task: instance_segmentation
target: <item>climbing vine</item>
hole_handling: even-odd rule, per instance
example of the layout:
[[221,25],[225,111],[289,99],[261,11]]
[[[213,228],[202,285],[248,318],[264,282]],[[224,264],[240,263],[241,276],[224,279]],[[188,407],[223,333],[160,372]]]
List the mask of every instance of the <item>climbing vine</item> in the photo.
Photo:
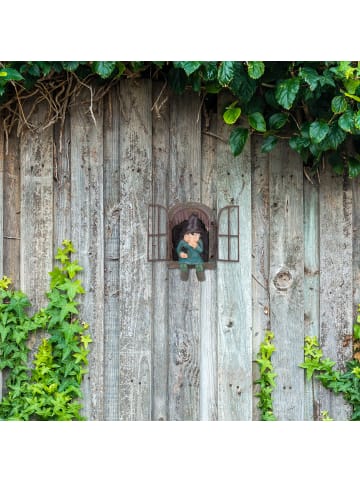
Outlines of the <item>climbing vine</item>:
[[[324,358],[316,336],[312,337],[308,336],[305,338],[304,353],[304,362],[298,365],[306,370],[306,376],[309,381],[314,376],[321,382],[324,387],[332,391],[336,394],[342,394],[345,400],[349,403],[352,408],[352,414],[351,421],[360,421],[360,324],[360,310],[354,325],[353,333],[354,347],[354,355],[352,360],[347,361],[346,368],[343,372],[334,369],[336,362],[328,358]],[[330,420],[326,411],[323,420]]]
[[260,386],[260,390],[254,395],[260,399],[257,406],[261,411],[261,421],[276,421],[273,411],[272,393],[275,386],[275,378],[277,375],[274,370],[271,360],[271,356],[275,350],[275,347],[272,342],[274,335],[272,331],[266,331],[264,339],[260,345],[260,349],[256,361],[260,370],[260,377],[254,382]]
[[[277,61],[175,61],[142,62],[120,61],[73,61],[69,62],[51,61],[30,61],[26,62],[0,62],[0,107],[6,132],[14,126],[32,128],[30,113],[39,101],[45,100],[50,108],[46,125],[50,125],[59,119],[63,120],[70,102],[82,87],[88,87],[91,97],[90,105],[106,93],[111,86],[121,78],[135,79],[145,77],[161,81],[179,96],[188,88],[200,94],[204,107],[212,95],[225,91],[229,92],[233,98],[221,114],[225,123],[233,127],[228,140],[231,151],[235,157],[241,153],[252,134],[263,136],[262,152],[270,152],[280,139],[285,139],[290,147],[302,157],[306,175],[316,174],[324,161],[329,162],[338,174],[347,173],[351,179],[360,175],[360,64],[356,61],[291,62]],[[31,99],[30,111],[26,114],[22,104]]]
[[[81,405],[78,400],[82,397],[81,384],[83,377],[87,372],[89,345],[92,341],[87,331],[88,325],[77,318],[78,313],[76,296],[85,292],[80,281],[76,277],[77,272],[82,270],[77,261],[71,261],[70,257],[75,251],[70,241],[64,240],[62,248],[59,248],[55,257],[60,263],[50,274],[50,290],[46,293],[50,303],[32,316],[26,314],[31,302],[23,292],[10,290],[11,280],[5,276],[0,281],[0,368],[6,375],[6,385],[7,393],[0,403],[0,420],[83,420],[81,413]],[[37,332],[44,334],[31,364],[28,342],[30,335]]]

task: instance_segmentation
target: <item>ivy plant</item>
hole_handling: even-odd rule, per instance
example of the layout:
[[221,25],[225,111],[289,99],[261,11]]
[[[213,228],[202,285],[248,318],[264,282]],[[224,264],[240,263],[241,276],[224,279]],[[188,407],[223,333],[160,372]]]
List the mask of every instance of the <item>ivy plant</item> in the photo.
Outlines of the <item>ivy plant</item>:
[[[306,370],[306,376],[309,381],[314,376],[321,382],[324,387],[332,391],[336,394],[342,394],[344,400],[348,402],[352,408],[352,412],[351,421],[360,421],[360,370],[359,353],[360,327],[360,315],[358,315],[354,326],[353,335],[355,352],[352,360],[347,361],[346,365],[346,369],[342,372],[334,368],[336,362],[328,358],[324,358],[316,336],[312,337],[309,336],[305,337],[304,354],[304,362],[298,365]],[[329,420],[326,411],[323,420]]]
[[256,361],[260,370],[260,377],[254,382],[260,386],[260,390],[254,395],[260,399],[257,406],[261,411],[261,421],[275,421],[276,419],[273,413],[272,393],[275,386],[275,378],[277,375],[274,370],[271,360],[271,356],[275,350],[275,347],[272,342],[274,335],[272,331],[266,331],[264,339],[260,345],[260,349]]
[[[352,179],[360,174],[360,63],[356,61],[325,61],[313,62],[295,61],[291,62],[277,61],[80,61],[44,61],[4,62],[0,63],[0,108],[13,112],[12,102],[19,102],[22,87],[25,99],[28,92],[36,90],[38,83],[42,83],[40,91],[46,91],[46,79],[52,84],[50,97],[57,99],[59,94],[69,90],[70,80],[75,79],[83,84],[90,78],[102,86],[121,78],[136,78],[143,77],[161,80],[180,96],[188,88],[207,98],[225,90],[232,95],[233,99],[221,114],[225,123],[233,127],[229,136],[229,146],[234,156],[240,155],[252,134],[263,136],[262,152],[270,152],[280,139],[285,139],[291,148],[300,155],[309,174],[316,172],[324,160],[328,161],[339,175],[345,172]],[[54,86],[58,81],[58,91]],[[48,98],[49,106],[52,99]]]
[[[75,251],[71,242],[65,239],[55,258],[60,262],[50,274],[50,289],[46,294],[49,302],[46,308],[42,308],[31,317],[27,313],[30,303],[29,299],[23,292],[10,289],[11,280],[5,276],[0,281],[0,369],[6,373],[6,385],[7,393],[0,403],[0,420],[84,420],[79,401],[82,397],[81,383],[87,371],[89,347],[92,340],[88,333],[89,324],[79,321],[76,297],[84,292],[81,282],[76,276],[77,272],[82,270],[77,261],[71,261],[70,257]],[[37,332],[42,333],[42,339],[32,362],[28,345],[29,335]]]

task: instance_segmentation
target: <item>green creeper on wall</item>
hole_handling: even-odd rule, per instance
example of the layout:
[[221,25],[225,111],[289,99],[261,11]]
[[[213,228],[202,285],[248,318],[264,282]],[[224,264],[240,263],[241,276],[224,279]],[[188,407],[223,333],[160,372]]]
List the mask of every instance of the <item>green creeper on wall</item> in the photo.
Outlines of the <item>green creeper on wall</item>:
[[189,218],[187,223],[183,231],[182,238],[183,238],[178,244],[176,250],[179,258],[180,276],[182,281],[187,281],[189,277],[189,265],[194,265],[195,267],[197,279],[200,281],[205,281],[204,265],[204,261],[201,255],[203,251],[203,242],[201,238],[203,231],[198,217],[193,213]]

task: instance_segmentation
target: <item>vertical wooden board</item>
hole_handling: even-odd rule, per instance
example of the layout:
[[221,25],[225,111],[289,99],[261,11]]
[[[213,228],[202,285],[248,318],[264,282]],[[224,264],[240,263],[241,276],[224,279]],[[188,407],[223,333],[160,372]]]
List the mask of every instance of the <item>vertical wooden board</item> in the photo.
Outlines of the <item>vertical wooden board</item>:
[[[93,341],[90,347],[88,373],[84,379],[82,387],[84,396],[83,403],[83,414],[89,420],[104,420],[103,366],[104,324],[103,320],[104,312],[104,258],[103,211],[103,113],[102,102],[92,105],[92,115],[89,110],[91,101],[89,90],[84,88],[77,98],[71,110],[71,238],[77,252],[76,257],[83,269],[79,276],[83,283],[86,294],[81,297],[79,308],[79,317],[90,325],[89,331]],[[96,121],[95,126],[93,115]]]
[[[352,241],[352,196],[351,187],[348,180],[344,179],[332,172],[329,166],[321,174],[319,207],[320,211],[320,344],[325,357],[329,357],[337,362],[336,369],[344,370],[346,361],[352,358],[352,347],[351,338],[352,332],[353,300]],[[343,401],[342,395],[336,395],[320,386],[320,410],[327,410],[331,418],[342,421],[349,418],[352,409]]]
[[[263,140],[261,136],[253,136],[251,140],[252,158],[252,293],[253,303],[252,314],[253,318],[252,323],[252,345],[253,367],[253,383],[260,378],[260,371],[256,359],[259,352],[261,343],[264,339],[266,330],[271,329],[269,314],[270,314],[269,285],[269,155],[261,152],[261,147]],[[253,420],[260,420],[261,416],[259,409],[257,407],[260,399],[254,395],[259,391],[258,385],[254,385],[253,412]]]
[[[217,420],[218,416],[217,403],[217,323],[216,270],[206,270],[206,282],[201,284],[201,288],[200,297],[201,301],[200,316],[200,420]],[[202,151],[201,155],[202,159],[201,172],[201,202],[210,208],[216,213],[217,208],[216,183],[216,139],[211,136],[202,134]],[[215,113],[210,112],[207,119],[209,123],[207,131],[216,132],[217,128],[217,117]]]
[[[168,314],[169,305],[168,268],[166,262],[152,262],[153,305],[152,320],[153,328],[152,343],[152,420],[168,420],[169,416],[168,409]],[[152,174],[152,203],[168,207],[169,156],[170,141],[169,130],[169,108],[168,91],[163,89],[163,83],[153,83],[153,114],[152,125],[153,129]],[[164,218],[162,228],[167,229],[166,221]]]
[[353,319],[356,320],[358,314],[358,310],[360,302],[360,179],[358,177],[352,181],[353,225]]
[[[312,185],[307,179],[304,179],[304,336],[319,337],[319,267],[319,185],[316,180]],[[305,379],[304,420],[319,420],[318,399],[319,381],[313,377],[310,381]]]
[[120,301],[120,420],[151,420],[151,372],[152,362],[151,358],[152,306],[152,266],[147,260],[147,224],[148,206],[151,202],[152,136],[152,123],[151,104],[152,100],[151,81],[144,80],[140,82],[123,81],[120,86],[120,109],[121,115],[120,138]]
[[9,135],[8,144],[8,148],[4,158],[4,248],[5,256],[3,262],[4,273],[13,280],[13,286],[16,290],[20,288],[20,219],[21,205],[20,166],[20,142],[14,131]]
[[277,373],[276,384],[273,394],[274,415],[278,420],[287,421],[296,421],[303,420],[304,414],[304,371],[297,366],[303,361],[304,329],[304,305],[303,284],[304,280],[303,237],[303,177],[302,160],[284,143],[270,153],[270,275],[269,279],[271,328],[275,335],[273,342],[276,348],[272,358],[275,372]]
[[218,262],[217,267],[218,334],[218,414],[219,420],[252,420],[252,310],[251,289],[252,285],[251,270],[251,162],[250,154],[251,150],[250,142],[247,143],[241,155],[237,157],[232,156],[228,143],[230,128],[224,124],[222,117],[225,107],[232,101],[228,97],[221,95],[218,102],[218,135],[226,141],[217,143],[217,202],[218,210],[227,205],[239,205],[240,209],[240,262]]
[[63,124],[59,122],[55,125],[54,132],[54,170],[53,174],[54,182],[54,251],[55,253],[65,239],[71,239],[71,167],[70,163],[71,157],[71,144],[70,121],[70,116],[67,116]]
[[[169,275],[169,420],[198,420],[200,416],[200,391],[199,382],[200,360],[200,294],[201,288],[196,278],[195,270],[191,270],[188,282],[181,281],[179,269],[170,269]],[[201,156],[201,122],[198,118],[200,103],[199,97],[191,92],[183,96],[172,96],[170,107],[170,162],[169,185],[169,205],[193,201],[200,202]]]
[[104,257],[104,378],[104,420],[120,420],[119,405],[119,386],[120,376],[119,355],[120,327],[119,306],[121,298],[120,293],[119,278],[120,274],[119,270],[120,250],[119,238],[120,234],[120,148],[120,109],[119,86],[115,86],[109,93],[104,101]]
[[52,269],[53,261],[53,128],[42,130],[40,126],[46,119],[47,105],[43,103],[36,108],[32,118],[32,123],[39,126],[38,132],[24,131],[21,137],[20,159],[21,167],[21,203],[20,226],[21,235],[20,250],[21,265],[20,276],[20,287],[28,296],[32,304],[31,313],[46,305],[48,301],[45,295],[49,288],[49,273]]
[[[4,205],[4,131],[0,126],[0,278],[5,274],[3,270],[4,266],[3,260],[4,256],[3,247],[4,249],[4,234],[3,230],[4,218],[4,211],[3,213]],[[1,396],[1,390],[0,391],[0,398]],[[1,389],[1,384],[0,388]]]
[[[3,188],[4,184],[3,182],[4,170],[4,133],[2,128],[0,126],[0,278],[5,274],[3,270],[3,239],[4,241],[3,232],[3,208],[4,192]],[[2,370],[0,370],[0,401],[2,400],[3,384],[3,377]]]

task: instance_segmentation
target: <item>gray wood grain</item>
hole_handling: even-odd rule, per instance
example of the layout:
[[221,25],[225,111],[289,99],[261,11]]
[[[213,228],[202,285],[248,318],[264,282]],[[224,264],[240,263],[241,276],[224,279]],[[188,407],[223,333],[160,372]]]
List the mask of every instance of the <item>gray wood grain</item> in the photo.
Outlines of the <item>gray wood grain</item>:
[[[104,248],[103,215],[103,112],[102,102],[92,105],[92,115],[89,109],[91,102],[89,89],[84,88],[71,109],[71,238],[77,252],[76,257],[83,268],[79,276],[86,292],[81,298],[80,315],[81,319],[90,325],[89,331],[93,341],[90,347],[88,374],[84,378],[82,387],[84,395],[83,412],[88,420],[104,420],[104,351]],[[96,120],[96,126],[93,119],[93,115]]]
[[[152,267],[152,283],[153,287],[152,306],[152,323],[153,327],[152,340],[152,420],[169,420],[168,399],[168,362],[169,358],[168,333],[169,300],[168,267],[166,262],[153,262]],[[154,83],[152,96],[153,108],[153,114],[152,123],[153,127],[152,142],[152,203],[168,207],[169,156],[170,144],[169,121],[169,107],[168,92],[161,83]],[[160,227],[163,233],[168,227],[164,215],[160,220]]]
[[[21,267],[20,274],[20,287],[28,296],[32,304],[31,313],[46,305],[48,300],[45,295],[49,287],[49,273],[52,269],[53,263],[53,136],[52,129],[40,130],[36,132],[24,131],[21,137],[20,159],[21,173],[21,203],[20,226],[21,235],[20,250]],[[33,124],[40,126],[46,120],[46,103],[40,103],[34,113],[32,119]]]
[[[269,275],[269,188],[269,155],[261,152],[262,138],[258,136],[252,136],[252,184],[252,297],[253,301],[252,322],[252,328],[253,342],[252,346],[253,372],[253,381],[259,380],[260,374],[258,365],[255,361],[260,349],[260,345],[264,339],[265,335],[265,331],[271,329],[270,320]],[[254,388],[253,411],[253,420],[260,420],[261,415],[257,406],[260,398],[254,396],[259,390],[259,386],[255,384]]]
[[151,106],[152,98],[150,81],[137,83],[123,81],[121,85],[120,94],[120,123],[120,247],[120,289],[121,303],[119,307],[120,315],[120,420],[151,420],[151,372],[152,362],[151,357],[152,329],[151,325],[152,305],[152,266],[147,261],[147,222],[148,206],[151,202],[152,137],[152,123]]
[[278,420],[302,420],[304,415],[304,372],[297,366],[303,359],[304,331],[304,302],[303,285],[304,281],[303,200],[303,183],[302,160],[284,143],[276,147],[270,154],[270,277],[269,281],[271,326],[274,336],[273,342],[276,348],[272,358],[274,369],[277,374],[276,387],[273,392],[274,414]]
[[68,115],[63,124],[57,123],[54,128],[54,167],[53,171],[54,207],[54,251],[55,253],[65,239],[71,239],[71,145],[70,118]]
[[[217,379],[217,275],[216,270],[206,270],[206,282],[201,284],[200,301],[201,305],[200,312],[200,420],[217,420],[218,416],[217,403],[218,394]],[[217,204],[216,165],[217,165],[216,151],[217,141],[214,137],[203,135],[202,140],[201,191],[201,202],[213,210],[216,218]],[[216,114],[210,112],[208,115],[208,129],[212,132],[216,132],[217,128],[217,118]]]
[[[180,281],[180,274],[178,269],[170,269],[169,274],[169,415],[170,420],[199,420],[200,401],[199,376],[200,368],[200,292],[201,288],[195,274],[195,270],[191,270],[188,282]],[[180,96],[172,96],[170,110],[170,161],[169,184],[169,203],[173,204],[200,201],[201,157],[201,121],[197,121],[200,105],[200,98],[193,94],[188,96],[186,103]]]
[[[341,370],[345,369],[345,364],[352,356],[352,346],[351,337],[352,333],[353,303],[352,239],[352,193],[350,184],[327,168],[321,175],[319,206],[320,213],[320,344],[325,357],[329,357],[337,362],[336,368]],[[327,410],[331,418],[342,421],[348,419],[350,412],[350,408],[343,400],[342,396],[332,393],[320,386],[320,411]]]
[[[4,256],[3,249],[4,242],[3,231],[3,210],[4,188],[4,132],[0,129],[0,279],[5,274],[3,270],[4,266],[3,261]],[[1,369],[0,371],[0,401],[2,400],[3,386],[3,374]]]
[[[319,284],[320,274],[319,249],[319,186],[318,182],[315,178],[312,185],[307,179],[304,179],[304,336],[316,336],[319,340],[319,297],[320,288]],[[304,407],[304,420],[318,420],[320,415],[319,410],[319,381],[313,377],[310,381],[305,380]]]
[[[252,420],[252,311],[251,288],[252,283],[251,270],[251,173],[250,142],[248,142],[240,156],[234,157],[230,151],[228,143],[219,141],[217,145],[217,204],[218,210],[227,205],[240,205],[240,261],[230,263],[218,262],[217,272],[218,332],[218,420]],[[231,129],[223,123],[222,116],[225,108],[232,100],[225,96],[219,96],[218,107],[218,135],[227,140]]]
[[119,390],[120,376],[120,359],[119,355],[120,345],[120,325],[119,306],[121,302],[120,285],[120,271],[119,267],[120,259],[120,125],[120,107],[119,86],[115,86],[104,100],[104,416],[105,420],[120,420]]
[[20,174],[20,142],[14,131],[9,135],[8,144],[8,148],[4,158],[4,186],[3,190],[4,198],[4,213],[3,228],[4,239],[3,243],[5,255],[3,261],[3,265],[4,273],[13,280],[13,288],[20,289],[20,238],[21,234],[20,229],[21,197]]

